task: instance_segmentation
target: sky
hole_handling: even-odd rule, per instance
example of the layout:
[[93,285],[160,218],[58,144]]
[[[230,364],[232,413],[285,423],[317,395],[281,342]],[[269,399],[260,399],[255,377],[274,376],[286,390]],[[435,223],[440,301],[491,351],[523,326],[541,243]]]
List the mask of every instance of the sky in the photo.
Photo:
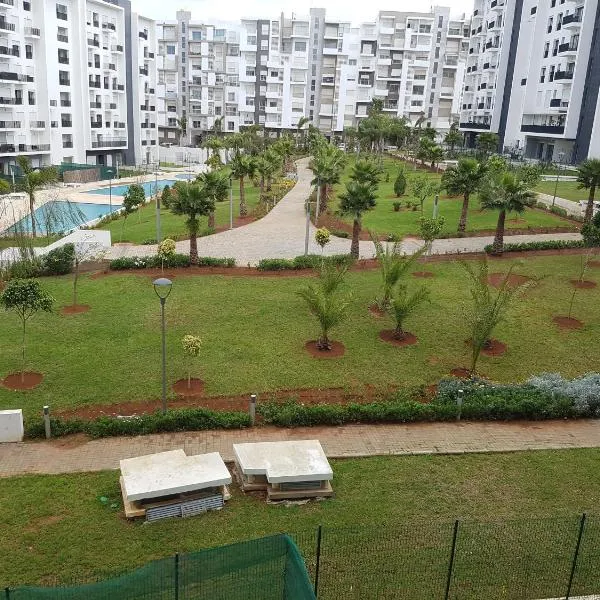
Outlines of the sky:
[[[350,21],[354,24],[367,21],[374,21],[379,10],[410,11],[427,12],[432,3],[413,0],[379,0],[376,4],[359,0],[323,0],[319,1],[291,0],[177,0],[170,2],[163,0],[132,0],[133,11],[156,20],[174,19],[176,10],[183,9],[191,11],[193,20],[208,23],[232,22],[238,23],[241,18],[251,18],[260,17],[277,18],[283,11],[287,17],[294,12],[300,15],[307,15],[310,7],[325,7],[329,18]],[[450,7],[452,16],[458,16],[463,13],[470,14],[473,8],[473,0],[439,0],[433,4]]]

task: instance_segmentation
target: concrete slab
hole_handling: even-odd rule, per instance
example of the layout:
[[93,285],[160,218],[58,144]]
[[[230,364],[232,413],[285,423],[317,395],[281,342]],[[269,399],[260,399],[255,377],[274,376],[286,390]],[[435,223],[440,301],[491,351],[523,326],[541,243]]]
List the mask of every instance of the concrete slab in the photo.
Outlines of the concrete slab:
[[233,444],[233,450],[236,457],[236,461],[244,475],[265,475],[269,483],[276,483],[310,481],[324,481],[333,479],[333,473],[326,456],[318,440],[301,440],[293,441]]
[[128,500],[133,501],[163,497],[168,495],[194,491],[230,484],[232,480],[229,471],[218,452],[189,456],[181,449],[121,460],[120,465],[125,492]]
[[0,443],[7,442],[20,442],[23,440],[24,430],[23,418],[21,409],[15,409],[11,410],[0,410]]

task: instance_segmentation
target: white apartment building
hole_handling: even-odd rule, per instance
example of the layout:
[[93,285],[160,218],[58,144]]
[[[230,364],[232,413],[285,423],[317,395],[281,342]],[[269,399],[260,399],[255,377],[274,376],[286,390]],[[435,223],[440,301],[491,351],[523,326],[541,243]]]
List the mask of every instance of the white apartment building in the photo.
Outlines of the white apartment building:
[[154,70],[148,62],[154,54],[155,38],[155,22],[132,13],[129,0],[46,0],[34,3],[2,0],[0,6],[0,109],[0,172],[7,174],[19,154],[27,154],[35,166],[68,162],[106,165],[142,163],[156,158],[152,155],[158,151],[156,128],[141,140],[138,124],[153,122],[142,109],[142,104],[154,107]]
[[478,132],[490,131],[498,134],[501,148],[528,158],[566,163],[579,162],[589,156],[600,156],[600,92],[600,6],[597,0],[545,0],[540,4],[527,0],[477,0],[471,28],[472,33],[460,121],[469,145],[475,144]]

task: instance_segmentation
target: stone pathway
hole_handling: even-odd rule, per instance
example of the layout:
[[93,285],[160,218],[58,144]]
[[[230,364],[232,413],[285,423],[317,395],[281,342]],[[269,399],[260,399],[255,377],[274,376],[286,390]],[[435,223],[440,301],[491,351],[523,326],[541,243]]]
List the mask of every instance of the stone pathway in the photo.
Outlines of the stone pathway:
[[[304,204],[310,193],[312,174],[308,168],[309,159],[303,159],[297,162],[298,170],[298,180],[295,186],[264,218],[244,226],[198,239],[198,252],[200,256],[223,257],[231,257],[235,259],[238,266],[255,266],[261,258],[292,258],[304,254],[306,223]],[[482,252],[485,246],[492,243],[493,235],[484,237],[458,238],[436,240],[433,245],[432,254],[457,254],[467,252]],[[124,245],[112,247],[106,258],[110,259],[126,256],[156,255],[156,245]],[[534,241],[581,239],[578,233],[526,235],[505,236],[506,243],[518,243]],[[347,254],[350,250],[350,239],[334,238],[325,250],[325,255],[338,254]],[[374,254],[373,244],[369,241],[361,241],[360,246],[360,258],[372,258]],[[422,240],[410,239],[403,243],[402,250],[407,253],[412,253],[422,246]],[[309,253],[320,254],[321,250],[314,240],[315,227],[311,223],[309,238]],[[176,244],[179,253],[189,254],[189,241],[181,241]]]
[[180,448],[190,455],[218,451],[227,462],[233,459],[232,443],[313,439],[320,439],[328,458],[359,457],[388,455],[450,454],[600,447],[600,420],[488,423],[473,422],[449,423],[358,425],[288,429],[265,427],[241,430],[192,432],[89,440],[78,436],[47,441],[6,444],[0,444],[0,477],[39,473],[53,474],[118,469],[120,459]]

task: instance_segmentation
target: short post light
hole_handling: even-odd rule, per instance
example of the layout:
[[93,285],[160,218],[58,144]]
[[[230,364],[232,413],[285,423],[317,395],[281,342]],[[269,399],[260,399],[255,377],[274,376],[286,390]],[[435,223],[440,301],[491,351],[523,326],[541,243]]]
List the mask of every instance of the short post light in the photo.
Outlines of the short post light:
[[251,394],[250,396],[249,407],[249,415],[251,426],[255,426],[256,412],[256,407],[257,395],[255,394]]
[[460,421],[461,417],[463,402],[464,398],[463,397],[464,392],[463,388],[458,390],[457,399],[457,409],[458,407],[457,416],[457,421]]
[[159,278],[153,281],[153,285],[155,292],[160,299],[161,309],[162,350],[162,410],[163,414],[166,413],[167,408],[166,391],[167,386],[166,381],[166,340],[165,317],[165,306],[166,300],[171,293],[172,285],[172,281],[166,278]]

